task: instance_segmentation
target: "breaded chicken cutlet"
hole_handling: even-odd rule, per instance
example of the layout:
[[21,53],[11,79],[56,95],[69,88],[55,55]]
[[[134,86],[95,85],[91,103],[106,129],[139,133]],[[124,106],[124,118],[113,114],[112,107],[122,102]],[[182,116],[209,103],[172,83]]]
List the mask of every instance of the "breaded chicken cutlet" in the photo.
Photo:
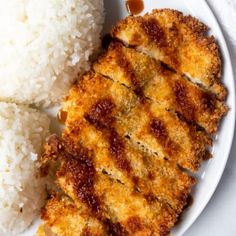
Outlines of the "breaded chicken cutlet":
[[[66,124],[68,128],[70,125],[75,128],[75,123],[84,119],[93,124],[95,128],[99,128],[105,125],[109,126],[114,125],[115,130],[122,136],[129,136],[131,142],[135,145],[144,147],[152,152],[157,154],[160,158],[166,158],[170,161],[192,171],[196,171],[206,154],[208,145],[211,145],[211,140],[205,132],[197,129],[194,125],[189,125],[172,112],[167,111],[157,103],[151,102],[144,98],[139,98],[133,91],[118,83],[108,79],[98,74],[90,72],[81,78],[80,82],[72,88],[66,102],[63,110],[69,113]],[[96,119],[101,115],[101,121]],[[102,111],[102,115],[98,113]],[[86,136],[85,133],[82,138]]]
[[139,16],[136,17],[132,16],[126,18],[118,23],[114,28],[112,32],[112,36],[126,44],[135,48],[158,60],[160,60],[179,73],[187,75],[191,80],[200,84],[210,91],[216,94],[218,98],[224,100],[226,95],[226,91],[220,81],[221,73],[221,63],[218,46],[215,41],[214,37],[208,37],[207,35],[208,27],[192,16],[185,16],[179,11],[168,9],[162,9],[158,10],[154,10],[151,14],[147,14],[143,17]]
[[[97,170],[95,165],[94,156],[95,152],[83,147],[79,143],[75,144],[69,137],[62,140],[58,139],[56,136],[52,136],[49,140],[43,159],[44,168],[52,161],[59,160],[59,165],[57,173],[58,183],[62,189],[73,201],[78,208],[87,208],[86,213],[92,217],[98,220],[103,230],[103,235],[167,235],[174,224],[176,220],[177,215],[173,209],[167,204],[161,202],[153,196],[145,197],[142,193],[127,186],[116,179],[111,178],[107,173]],[[43,211],[43,215],[50,214],[51,206]],[[47,226],[50,224],[46,217]],[[84,227],[81,224],[78,228]],[[90,232],[90,235],[97,235]],[[68,236],[73,235],[68,232]]]
[[[144,152],[140,146],[127,137],[126,130],[129,130],[129,125],[122,121],[133,111],[129,111],[131,102],[132,101],[136,103],[134,94],[122,85],[113,82],[97,74],[90,74],[84,76],[82,80],[72,89],[63,109],[67,113],[66,128],[63,135],[64,138],[70,137],[76,143],[80,143],[95,152],[94,157],[94,164],[97,170],[103,170],[115,179],[132,188],[138,189],[146,195],[153,191],[157,198],[167,202],[179,213],[184,205],[191,187],[193,183],[193,179],[180,171],[175,162],[167,161],[163,157]],[[124,103],[129,100],[131,98],[130,103]],[[149,178],[151,180],[149,187]],[[177,181],[174,180],[178,176]],[[100,92],[102,93],[97,97]],[[79,108],[80,112],[77,112]]]
[[137,51],[131,48],[128,48],[119,43],[113,43],[105,53],[100,57],[98,61],[94,63],[93,68],[97,72],[131,88],[138,94],[142,91],[144,96],[162,105],[167,109],[172,110],[183,116],[188,122],[194,122],[211,134],[217,131],[220,120],[227,110],[224,102],[218,100],[215,95],[201,88],[189,81],[183,76],[177,74],[167,68],[159,61],[157,61],[144,54]]
[[104,228],[97,219],[90,216],[87,211],[83,209],[83,206],[76,205],[71,199],[65,196],[61,196],[54,194],[52,194],[46,205],[42,211],[42,218],[46,223],[39,227],[37,235],[40,236],[58,236],[56,235],[65,236],[71,236],[86,235],[86,233],[90,233],[90,235],[103,236],[104,234]]
[[204,159],[210,156],[208,149],[212,144],[212,136],[217,130],[221,119],[227,110],[224,100],[227,93],[220,81],[220,59],[217,46],[213,38],[206,36],[207,27],[194,18],[173,10],[165,9],[155,11],[142,17],[131,16],[119,22],[112,32],[112,36],[122,42],[113,42],[93,65],[91,70],[82,76],[73,87],[65,100],[62,111],[66,116],[65,127],[61,138],[53,134],[45,146],[45,152],[41,160],[42,174],[46,175],[53,170],[60,193],[53,193],[42,212],[43,223],[38,232],[38,236],[73,236],[78,235],[103,236],[167,236],[186,206],[192,187],[196,181],[189,173],[197,171]]

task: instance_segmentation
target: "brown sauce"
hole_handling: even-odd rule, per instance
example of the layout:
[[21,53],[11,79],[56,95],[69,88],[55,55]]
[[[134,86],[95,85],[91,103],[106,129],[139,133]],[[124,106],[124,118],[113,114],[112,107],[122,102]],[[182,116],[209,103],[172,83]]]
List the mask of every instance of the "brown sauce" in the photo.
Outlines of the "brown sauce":
[[153,136],[154,134],[154,136],[159,143],[161,143],[168,155],[173,156],[179,151],[179,146],[174,141],[173,142],[169,136],[168,132],[164,123],[160,120],[156,118],[153,118],[150,123],[150,131]]
[[165,34],[162,28],[156,20],[152,18],[146,21],[142,22],[142,27],[149,39],[159,47],[165,47],[166,45],[166,41]]
[[166,140],[168,137],[167,131],[165,125],[162,123],[163,122],[157,119],[152,119],[150,126],[151,131],[157,139],[162,139]]
[[59,110],[58,115],[57,113],[57,118],[60,123],[65,124],[67,117],[67,112],[63,111],[64,110]]
[[187,121],[194,121],[195,119],[195,108],[193,104],[189,100],[188,95],[188,91],[185,85],[181,83],[176,81],[173,86],[174,93],[176,102],[178,105],[179,109]]
[[77,198],[87,205],[91,212],[99,216],[101,211],[101,202],[98,196],[96,196],[94,188],[94,183],[96,175],[96,170],[93,163],[92,153],[91,153],[85,148],[81,146],[75,146],[71,144],[69,140],[64,143],[58,143],[61,147],[61,153],[64,158],[64,162],[61,168],[58,172],[58,176],[67,176],[67,178],[71,178],[70,182],[72,185]]
[[99,100],[90,108],[89,112],[85,114],[85,118],[90,124],[94,125],[97,129],[102,130],[106,134],[109,144],[109,150],[111,154],[115,159],[117,166],[122,170],[129,172],[131,171],[131,167],[129,162],[126,158],[125,151],[125,145],[122,138],[117,132],[113,126],[113,125],[115,121],[114,117],[112,116],[112,112],[115,107],[115,105],[111,99],[109,98],[104,98]]
[[120,136],[114,128],[110,128],[108,134],[109,148],[111,154],[115,159],[117,166],[122,170],[126,171],[127,173],[131,172],[131,166],[129,161],[127,160],[125,150],[125,145],[122,138]]
[[121,47],[117,47],[116,54],[116,60],[118,65],[124,70],[125,74],[126,77],[130,80],[135,93],[138,97],[142,99],[144,97],[142,85],[141,87],[140,83],[136,77],[134,70],[132,66],[124,54]]
[[144,9],[144,5],[143,0],[126,0],[126,7],[129,13],[129,14],[134,15],[140,14]]
[[85,118],[89,123],[93,125],[97,128],[100,129],[109,128],[112,124],[114,121],[114,117],[112,116],[112,112],[115,107],[115,105],[110,98],[103,98],[98,101],[90,108],[89,112],[85,114]]

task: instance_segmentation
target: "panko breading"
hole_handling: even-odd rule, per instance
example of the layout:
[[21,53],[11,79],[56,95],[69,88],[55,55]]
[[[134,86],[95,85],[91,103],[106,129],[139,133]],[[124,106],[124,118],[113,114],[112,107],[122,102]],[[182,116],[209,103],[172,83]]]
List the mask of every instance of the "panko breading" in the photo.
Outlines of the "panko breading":
[[[157,153],[161,158],[165,158],[184,167],[193,171],[197,170],[201,162],[205,157],[207,145],[211,144],[210,138],[206,135],[204,131],[197,130],[195,126],[189,125],[180,119],[175,114],[165,110],[162,106],[149,101],[147,99],[138,97],[129,89],[98,74],[91,73],[84,76],[76,86],[72,89],[65,105],[65,111],[69,111],[69,116],[65,124],[75,126],[75,122],[84,119],[86,113],[89,113],[93,106],[95,111],[102,110],[103,106],[105,111],[100,122],[97,126],[103,127],[105,122],[108,127],[116,119],[115,127],[118,133],[123,136],[130,135],[131,142],[138,143],[146,147],[154,153]],[[97,119],[97,114],[89,120],[92,124]],[[87,135],[84,133],[81,139]],[[90,135],[94,141],[93,135]]]
[[36,236],[76,236],[80,235],[84,236],[88,235],[95,236],[103,236],[105,232],[104,228],[97,219],[92,217],[88,215],[88,212],[84,210],[77,204],[77,206],[67,197],[63,197],[52,195],[48,201],[46,205],[42,211],[42,218],[45,222],[39,229]]
[[151,13],[147,14],[143,17],[139,16],[130,16],[119,22],[114,28],[112,32],[112,36],[130,46],[135,46],[139,50],[149,55],[158,60],[160,60],[175,70],[188,76],[191,80],[203,85],[203,86],[217,95],[223,101],[226,95],[226,91],[220,81],[221,71],[221,62],[218,47],[215,41],[214,37],[208,37],[207,35],[208,27],[196,19],[190,16],[184,16],[182,13],[175,10],[165,9],[155,10]]
[[[176,163],[182,167],[194,172],[198,170],[202,161],[208,157],[209,153],[207,149],[210,144],[211,146],[211,140],[204,131],[199,130],[194,126],[188,125],[174,114],[170,113],[153,103],[148,103],[144,106],[141,104],[133,109],[124,122],[119,124],[120,129],[127,133],[133,141],[154,153],[156,153],[163,158],[166,158],[170,161]],[[126,125],[131,124],[127,130]]]
[[71,90],[64,103],[61,111],[65,120],[65,127],[61,137],[54,135],[50,136],[41,159],[41,175],[54,175],[59,192],[51,196],[42,212],[44,223],[38,230],[38,236],[89,236],[167,236],[187,205],[191,190],[196,181],[189,172],[196,172],[203,161],[210,156],[208,148],[212,145],[212,135],[217,131],[220,120],[228,109],[224,102],[226,92],[220,81],[220,59],[218,49],[213,38],[206,36],[207,27],[194,18],[172,10],[165,9],[155,11],[142,17],[130,16],[120,22],[112,31],[113,37],[123,42],[113,42],[98,60],[92,65],[92,69],[81,77]]
[[[110,117],[106,116],[106,111],[101,109],[109,109],[109,100],[103,100],[103,106],[100,98],[100,107],[95,108],[96,114],[91,114],[91,109],[88,105],[89,111],[81,105],[81,99],[84,99],[84,95],[78,93],[75,97],[75,90],[68,99],[67,104],[63,110],[67,113],[67,127],[63,135],[64,139],[68,137],[75,143],[79,143],[94,151],[94,164],[97,171],[104,171],[111,177],[121,182],[130,188],[137,189],[145,196],[152,194],[161,201],[167,203],[179,214],[186,203],[187,197],[194,182],[193,178],[180,171],[178,167],[161,158],[156,155],[152,155],[139,149],[128,140],[120,130],[116,124],[116,119],[111,110],[107,111]],[[77,115],[78,107],[84,114],[83,119]],[[75,124],[75,120],[80,121]],[[105,84],[105,82],[100,84]],[[77,86],[77,91],[79,91]]]
[[[43,157],[44,164],[56,159],[59,160],[59,165],[57,175],[59,185],[62,189],[75,203],[78,208],[87,208],[87,213],[98,220],[102,224],[105,231],[103,235],[160,235],[167,235],[175,223],[177,215],[167,204],[161,203],[152,195],[145,197],[138,191],[128,187],[122,183],[115,179],[110,178],[108,174],[102,172],[96,171],[94,164],[94,154],[80,145],[75,145],[73,140],[61,140],[52,135],[47,145],[46,151]],[[52,210],[50,206],[48,210]]]
[[200,88],[186,79],[184,77],[173,72],[164,67],[160,61],[156,61],[142,53],[139,52],[131,48],[127,48],[118,43],[114,43],[109,48],[99,59],[93,66],[96,72],[97,72],[131,88],[138,94],[142,92],[144,96],[149,98],[164,106],[166,109],[170,109],[180,114],[189,122],[194,122],[205,129],[208,133],[212,133],[216,132],[221,118],[227,110],[225,104],[217,99],[215,95]]

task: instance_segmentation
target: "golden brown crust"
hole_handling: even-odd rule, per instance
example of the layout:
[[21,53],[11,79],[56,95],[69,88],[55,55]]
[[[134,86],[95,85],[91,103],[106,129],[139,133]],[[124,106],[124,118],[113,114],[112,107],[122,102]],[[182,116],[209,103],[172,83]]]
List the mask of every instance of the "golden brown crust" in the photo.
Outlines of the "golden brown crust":
[[93,66],[94,70],[101,74],[110,78],[115,81],[130,87],[139,96],[144,96],[163,105],[166,109],[170,109],[178,113],[186,119],[190,123],[194,122],[205,129],[209,134],[216,133],[220,120],[227,110],[227,109],[223,102],[219,101],[214,94],[200,88],[189,81],[183,76],[177,74],[169,69],[162,62],[157,62],[149,57],[133,49],[124,47],[119,43],[112,43],[106,53],[102,55],[99,59]]
[[104,236],[105,231],[102,225],[95,219],[88,215],[86,211],[84,211],[73,203],[69,198],[65,197],[61,197],[57,195],[53,194],[48,201],[46,205],[42,211],[42,218],[44,221],[44,225],[42,225],[38,231],[37,236],[47,236],[51,235],[64,236],[71,236],[86,235],[85,232],[89,232],[91,236]]
[[[104,170],[115,178],[121,178],[120,181],[129,185],[130,187],[134,185],[140,189],[147,186],[144,185],[150,178],[148,168],[153,174],[157,172],[152,184],[158,188],[153,190],[158,198],[165,198],[165,194],[172,201],[168,203],[175,209],[181,209],[184,204],[184,201],[178,205],[178,201],[174,201],[180,197],[173,196],[176,194],[184,196],[183,194],[187,196],[189,192],[188,190],[192,183],[192,179],[186,176],[179,171],[175,167],[164,160],[154,160],[159,157],[146,154],[133,147],[124,137],[125,133],[116,123],[123,118],[119,116],[119,106],[122,106],[124,111],[125,103],[119,104],[118,100],[113,98],[114,103],[107,106],[101,104],[102,99],[94,100],[85,90],[83,94],[75,92],[77,91],[81,91],[77,85],[76,90],[74,90],[68,98],[65,108],[64,108],[68,114],[66,135],[68,135],[77,141],[85,144],[96,153],[94,161],[97,169]],[[178,190],[174,188],[173,177],[178,175],[180,180],[183,180],[186,184],[186,189],[185,193],[178,192]],[[93,87],[92,93],[96,95],[96,91],[101,91],[100,87],[111,82],[100,76],[100,82],[97,87]],[[154,181],[163,178],[163,182],[172,182],[174,193],[163,186],[159,186],[161,183]],[[127,98],[130,92],[125,87],[119,86],[119,90],[121,90],[123,95],[123,99]],[[108,100],[109,92],[113,90],[107,86],[106,92],[102,95],[106,97],[106,103],[112,100]],[[85,79],[79,83],[91,83],[97,76],[88,80]],[[102,111],[104,107],[114,108],[108,112]],[[87,114],[91,115],[91,111],[98,113],[89,118]],[[90,101],[88,104],[81,105],[83,100]],[[157,174],[162,169],[162,173],[166,173],[166,176]],[[82,120],[75,126],[74,120]],[[76,113],[79,108],[82,113]],[[83,117],[85,118],[86,122],[82,121]],[[81,84],[82,88],[87,86]],[[110,83],[111,87],[115,83]],[[149,190],[144,190],[145,194]],[[77,133],[74,137],[73,133]],[[173,174],[169,175],[173,170]],[[94,138],[91,140],[91,136]]]
[[[117,122],[125,115],[132,105],[137,103],[138,98],[124,87],[98,75],[89,73],[72,90],[63,110],[67,112],[66,127],[62,141],[52,135],[46,146],[46,152],[43,156],[43,163],[46,164],[52,160],[58,160],[61,166],[57,172],[58,183],[62,190],[73,199],[77,206],[87,209],[88,214],[94,217],[109,231],[119,231],[119,235],[138,235],[167,235],[174,224],[177,216],[182,211],[191,188],[194,183],[194,179],[186,174],[182,173],[176,166],[164,160],[137,149],[132,143],[125,141],[124,133],[122,133]],[[110,98],[114,88],[122,94],[122,101],[118,95]],[[134,226],[138,217],[140,219],[139,226],[134,231]],[[109,137],[112,132],[116,133],[115,137]],[[108,227],[106,222],[110,222]],[[93,84],[93,90],[90,89]],[[104,86],[106,90],[101,89]]]
[[[133,109],[130,113],[126,120],[127,124],[134,124],[129,130],[122,124],[120,125],[120,129],[124,129],[130,136],[133,141],[140,145],[142,145],[153,153],[158,153],[162,158],[166,158],[170,161],[177,163],[184,168],[188,169],[192,171],[197,171],[206,154],[208,145],[211,145],[211,141],[204,131],[197,130],[196,127],[187,125],[184,121],[180,120],[175,114],[170,113],[164,109],[153,103],[148,103],[144,106],[141,104]],[[159,136],[155,135],[155,133],[151,131],[150,126],[153,119],[161,121],[161,126],[165,131],[163,136]],[[172,145],[166,145],[166,143],[170,144]]]
[[[87,187],[81,184],[81,177],[83,182],[84,177],[81,175],[94,175],[88,169],[86,174],[81,168],[81,164],[83,167],[86,163],[79,163],[81,158],[78,154],[78,147],[74,145],[74,141],[70,142],[68,151],[68,143],[59,140],[61,147],[55,155],[59,155],[61,160],[61,165],[57,173],[59,186],[64,190],[64,192],[72,198],[79,209],[87,209],[84,213],[80,213],[83,218],[85,213],[99,221],[99,223],[105,231],[103,235],[149,235],[153,234],[160,235],[164,226],[168,232],[176,220],[176,213],[167,205],[156,200],[149,202],[137,191],[135,191],[114,179],[112,179],[101,171],[96,173],[96,178],[91,183],[94,189],[93,195],[100,199],[99,210],[93,210],[94,202],[90,202],[84,201],[84,194],[88,195]],[[135,234],[131,233],[134,229],[130,228],[129,219],[138,216],[142,225]],[[51,205],[45,214],[44,212],[42,217],[48,222],[48,211],[53,210]],[[78,184],[81,185],[82,192],[78,190]],[[64,225],[69,225],[66,221]],[[70,158],[73,152],[73,158]],[[81,227],[83,226],[79,221]]]
[[185,16],[180,12],[168,9],[164,9],[160,10],[155,10],[151,13],[147,14],[143,17],[137,17],[131,16],[119,22],[117,26],[115,26],[112,32],[112,36],[122,41],[127,45],[134,46],[155,58],[164,62],[175,70],[188,76],[194,81],[200,83],[209,90],[217,94],[218,98],[224,100],[226,95],[226,91],[220,81],[221,73],[221,61],[218,47],[213,36],[208,37],[206,34],[207,32],[207,27],[195,18],[191,16]]
[[[69,96],[65,106],[65,111],[73,110],[73,104],[77,104],[78,109],[75,109],[71,116],[68,112],[67,122],[80,119],[83,119],[85,113],[89,112],[90,108],[96,104],[100,99],[109,99],[115,104],[111,105],[115,108],[107,114],[111,117],[107,119],[110,120],[117,118],[115,129],[120,135],[125,136],[126,134],[130,135],[131,139],[135,144],[140,142],[154,152],[157,152],[162,158],[166,157],[185,168],[195,171],[197,170],[201,162],[207,147],[207,146],[211,144],[209,137],[202,131],[197,131],[192,125],[188,125],[174,114],[166,110],[158,104],[148,102],[148,100],[144,98],[141,99],[130,90],[125,87],[102,76],[97,74],[91,74],[88,76],[86,75],[71,91],[71,95]],[[157,119],[163,122],[167,129],[166,136],[161,139],[157,139],[151,131],[150,126],[152,119]],[[172,151],[176,151],[174,157]],[[112,127],[110,122],[107,126]],[[170,142],[174,144],[169,147]]]
[[[178,19],[178,21],[182,22],[188,26],[193,32],[199,34],[199,35],[207,33],[208,29],[209,30],[208,26],[201,22],[196,18],[192,17],[191,15],[185,16],[184,17],[183,13],[177,10],[170,9],[166,8],[167,9],[154,9],[151,14],[155,15],[156,14],[164,14],[164,15],[168,14],[168,17],[171,18],[171,21]],[[151,15],[147,13],[145,16]]]
[[[219,99],[224,99],[225,91],[220,81],[220,60],[217,47],[213,38],[206,36],[208,28],[192,16],[184,16],[180,12],[167,9],[153,11],[143,17],[129,17],[122,21],[113,31],[114,36],[144,52],[140,53],[134,49],[124,47],[121,43],[113,43],[93,66],[94,71],[89,71],[74,85],[65,101],[62,111],[65,116],[65,127],[61,139],[54,135],[50,137],[45,147],[45,152],[41,159],[41,171],[44,176],[50,174],[54,175],[61,195],[52,195],[42,212],[42,217],[45,223],[39,228],[38,235],[69,236],[79,235],[86,236],[132,236],[152,236],[150,235],[167,236],[187,204],[191,189],[196,180],[182,169],[197,171],[203,160],[209,155],[208,148],[212,143],[211,139],[205,131],[195,124],[201,125],[209,134],[216,132],[220,120],[227,108]],[[183,73],[198,79],[207,89],[203,89],[186,79]]]

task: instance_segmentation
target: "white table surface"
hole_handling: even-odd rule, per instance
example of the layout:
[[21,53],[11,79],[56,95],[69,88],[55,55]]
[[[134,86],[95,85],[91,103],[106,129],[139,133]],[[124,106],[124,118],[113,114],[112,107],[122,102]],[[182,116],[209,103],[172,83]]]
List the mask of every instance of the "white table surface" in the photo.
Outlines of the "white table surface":
[[[212,198],[203,212],[188,231],[186,232],[184,236],[236,236],[236,135],[235,135],[231,152],[227,165],[222,178],[215,193]],[[233,62],[235,78],[236,80],[236,0],[208,0],[209,3],[218,20],[222,27],[231,55],[232,62]]]
[[234,138],[233,147],[229,159],[228,163],[220,183],[215,193],[212,198],[203,212],[188,231],[186,232],[184,236],[236,236],[236,138]]

